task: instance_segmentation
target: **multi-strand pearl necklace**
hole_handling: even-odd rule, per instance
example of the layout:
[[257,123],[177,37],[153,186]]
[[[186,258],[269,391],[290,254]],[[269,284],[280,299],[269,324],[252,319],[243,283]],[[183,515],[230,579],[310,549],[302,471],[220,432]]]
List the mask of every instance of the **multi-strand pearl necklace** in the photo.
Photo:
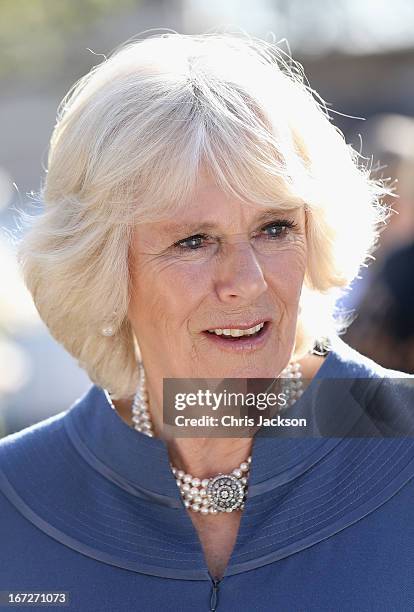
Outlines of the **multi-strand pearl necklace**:
[[171,465],[172,471],[175,477],[181,493],[185,507],[201,514],[216,514],[219,512],[231,512],[238,509],[243,511],[247,490],[247,485],[251,459],[250,455],[246,462],[242,462],[239,467],[234,469],[231,474],[218,474],[217,476],[201,480],[193,477],[189,474],[177,469]]
[[[176,479],[184,504],[186,508],[204,515],[222,512],[231,512],[235,510],[243,510],[247,494],[248,479],[251,461],[251,455],[247,460],[241,463],[239,467],[234,469],[231,474],[219,474],[210,478],[200,479],[178,469],[170,463],[171,470]],[[145,382],[145,370],[140,362],[140,371],[139,384],[132,405],[132,420],[137,431],[150,437],[154,436],[153,426],[148,406],[148,400]],[[289,381],[289,385],[284,385],[284,391],[288,398],[285,406],[279,410],[284,411],[302,395],[303,391],[302,374],[299,362],[292,362],[281,373],[280,378],[293,379]],[[113,409],[116,410],[108,392],[106,392],[106,396]]]

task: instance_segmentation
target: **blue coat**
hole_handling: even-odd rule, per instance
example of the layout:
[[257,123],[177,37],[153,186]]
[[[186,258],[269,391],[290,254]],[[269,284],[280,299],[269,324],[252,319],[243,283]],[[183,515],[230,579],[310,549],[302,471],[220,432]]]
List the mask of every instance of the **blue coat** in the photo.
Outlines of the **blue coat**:
[[[201,612],[205,611],[232,612],[413,611],[414,603],[414,439],[412,435],[413,385],[402,388],[386,382],[402,378],[412,384],[414,377],[382,368],[336,339],[320,370],[294,408],[310,410],[317,422],[318,412],[314,397],[318,379],[369,379],[380,383],[362,417],[381,435],[363,436],[286,438],[255,436],[248,493],[237,540],[224,576],[219,582],[209,574],[199,539],[182,501],[169,465],[168,451],[163,440],[146,437],[128,426],[110,406],[102,389],[93,384],[86,394],[65,411],[0,441],[0,592],[68,593],[70,610],[90,612],[138,611]],[[328,402],[328,412],[352,425],[361,421],[361,400],[340,393]],[[408,436],[389,436],[389,424],[396,415],[402,417]]]

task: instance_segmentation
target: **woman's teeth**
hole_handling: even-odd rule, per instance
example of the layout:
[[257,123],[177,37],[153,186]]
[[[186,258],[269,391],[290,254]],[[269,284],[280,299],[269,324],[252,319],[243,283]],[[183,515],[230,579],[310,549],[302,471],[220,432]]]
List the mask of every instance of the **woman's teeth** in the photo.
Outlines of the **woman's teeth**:
[[239,329],[216,329],[208,330],[209,333],[213,333],[217,335],[221,335],[229,337],[233,337],[250,336],[255,334],[261,330],[264,325],[264,321],[254,327],[247,329],[243,330]]

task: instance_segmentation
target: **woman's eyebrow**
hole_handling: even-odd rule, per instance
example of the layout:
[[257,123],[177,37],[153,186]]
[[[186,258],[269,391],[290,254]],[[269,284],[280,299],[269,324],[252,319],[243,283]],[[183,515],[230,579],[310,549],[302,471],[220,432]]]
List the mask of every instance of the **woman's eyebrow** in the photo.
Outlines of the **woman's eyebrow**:
[[220,228],[219,224],[212,222],[194,222],[192,223],[170,223],[165,227],[166,231],[176,233],[180,232],[191,233],[197,231],[210,231],[217,230]]
[[[201,222],[203,221],[189,223],[177,222],[170,222],[164,226],[163,231],[170,233],[178,233],[182,232],[187,233],[212,231],[221,229],[220,224],[216,222]],[[268,208],[258,212],[257,216],[254,218],[254,222],[259,223],[263,223],[274,220],[279,216],[279,217],[287,213],[294,213],[300,207],[294,208],[287,208],[280,207],[276,208]]]
[[256,219],[256,222],[261,223],[272,221],[279,217],[285,216],[290,214],[294,214],[302,207],[300,206],[290,207],[285,206],[287,207],[269,208],[261,211]]

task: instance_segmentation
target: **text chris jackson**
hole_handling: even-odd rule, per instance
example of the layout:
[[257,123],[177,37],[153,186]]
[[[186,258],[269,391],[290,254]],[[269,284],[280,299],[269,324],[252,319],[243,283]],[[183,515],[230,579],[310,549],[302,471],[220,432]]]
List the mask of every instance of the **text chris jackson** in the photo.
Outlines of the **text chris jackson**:
[[266,418],[259,414],[257,418],[249,417],[237,417],[233,415],[225,415],[220,418],[208,415],[204,415],[199,417],[186,417],[183,415],[177,415],[174,420],[176,426],[181,427],[220,427],[248,427],[261,426],[284,427],[306,427],[307,423],[307,418],[283,418],[279,414],[271,418]]

